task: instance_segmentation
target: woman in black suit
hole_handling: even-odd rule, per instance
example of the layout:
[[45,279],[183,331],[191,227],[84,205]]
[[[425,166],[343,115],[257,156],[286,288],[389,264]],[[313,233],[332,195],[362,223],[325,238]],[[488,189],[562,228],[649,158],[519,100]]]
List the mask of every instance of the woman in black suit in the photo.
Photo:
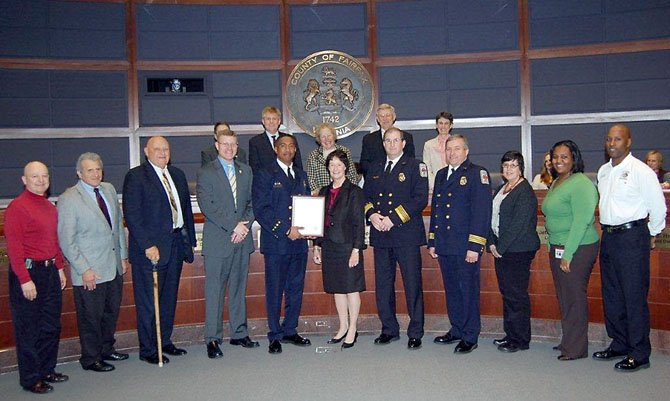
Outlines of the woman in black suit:
[[531,186],[523,176],[524,162],[522,154],[516,151],[507,151],[501,159],[501,167],[504,183],[497,191],[494,197],[491,228],[489,238],[489,249],[495,259],[495,266],[499,287],[503,300],[503,325],[505,338],[493,340],[501,352],[514,352],[528,349],[531,337],[530,318],[530,302],[528,290],[531,263],[540,245],[540,241],[536,230],[537,220],[537,199]]
[[339,318],[339,331],[328,343],[333,344],[343,341],[342,348],[353,347],[358,335],[356,330],[361,301],[359,293],[365,290],[365,283],[362,251],[364,247],[364,192],[346,179],[349,162],[347,154],[339,148],[326,157],[326,165],[333,183],[320,189],[319,196],[325,196],[326,209],[324,237],[315,240],[313,260],[317,264],[322,264],[324,292],[333,294]]

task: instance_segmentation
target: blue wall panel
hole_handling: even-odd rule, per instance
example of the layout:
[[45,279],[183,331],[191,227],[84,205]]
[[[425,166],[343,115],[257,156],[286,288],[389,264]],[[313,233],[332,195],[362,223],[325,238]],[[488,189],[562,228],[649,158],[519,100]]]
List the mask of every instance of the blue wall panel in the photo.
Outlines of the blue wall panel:
[[147,126],[158,125],[198,125],[210,123],[212,119],[210,101],[207,96],[194,96],[182,95],[166,96],[156,95],[158,96],[145,97],[142,101],[140,112],[141,125]]
[[26,127],[45,128],[50,127],[50,104],[48,99],[18,98],[11,99],[9,98],[2,98],[0,101],[0,128]]
[[660,51],[596,56],[537,60],[531,61],[532,79],[532,113],[537,114],[600,112],[630,110],[649,110],[670,108],[670,96],[668,96],[670,85],[670,51]]
[[291,36],[291,57],[295,59],[301,59],[314,52],[330,49],[344,52],[356,57],[362,57],[367,56],[367,17],[365,4],[341,4],[339,5],[328,5],[290,6]]

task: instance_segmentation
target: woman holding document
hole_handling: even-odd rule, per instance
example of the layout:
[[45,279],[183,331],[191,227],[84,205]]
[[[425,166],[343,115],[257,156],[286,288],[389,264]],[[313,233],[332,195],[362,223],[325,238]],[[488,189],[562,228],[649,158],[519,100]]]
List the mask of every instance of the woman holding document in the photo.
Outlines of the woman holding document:
[[322,264],[324,292],[333,294],[339,318],[339,329],[335,336],[327,342],[331,344],[342,343],[342,349],[353,347],[358,336],[356,327],[361,304],[360,293],[365,290],[364,268],[362,251],[365,247],[364,240],[364,195],[361,189],[346,179],[350,163],[347,153],[337,148],[326,159],[326,166],[333,182],[320,190],[319,195],[325,197],[326,212],[324,222],[324,236],[314,241],[314,263]]

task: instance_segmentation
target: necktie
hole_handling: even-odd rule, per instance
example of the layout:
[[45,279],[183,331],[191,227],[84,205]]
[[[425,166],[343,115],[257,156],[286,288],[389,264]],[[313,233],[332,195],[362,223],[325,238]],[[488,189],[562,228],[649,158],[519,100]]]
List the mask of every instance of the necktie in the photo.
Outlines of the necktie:
[[98,205],[102,212],[110,227],[111,229],[112,227],[111,218],[107,207],[106,204],[99,191],[99,188],[94,188],[94,191]]
[[228,165],[228,173],[227,175],[231,189],[233,196],[235,207],[237,207],[236,190],[236,180],[235,169],[234,165],[230,165],[229,167]]
[[385,170],[385,174],[387,175],[390,174],[391,170],[392,170],[392,166],[393,162],[390,160],[389,160]]
[[277,138],[277,135],[272,135],[272,141],[273,147],[275,143]]
[[290,181],[293,182],[294,180],[294,176],[292,172],[290,167],[288,167],[287,170],[287,175]]
[[176,223],[178,218],[176,202],[173,194],[172,187],[164,170],[163,169],[162,174],[162,179],[168,193],[169,199],[171,205],[172,217],[173,224]]
[[447,180],[450,178],[454,171],[453,167],[450,166],[448,171]]

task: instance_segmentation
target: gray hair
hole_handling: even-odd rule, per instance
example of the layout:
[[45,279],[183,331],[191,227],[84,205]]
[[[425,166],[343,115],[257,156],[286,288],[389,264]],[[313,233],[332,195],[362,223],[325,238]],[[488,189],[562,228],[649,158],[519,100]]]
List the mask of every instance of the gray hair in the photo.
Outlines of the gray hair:
[[101,168],[103,168],[103,163],[101,158],[97,153],[91,152],[86,152],[82,154],[81,154],[78,159],[77,161],[76,168],[78,172],[83,172],[82,163],[85,160],[90,160],[99,163]]
[[469,146],[467,138],[464,135],[460,134],[453,134],[447,139],[447,143],[457,139],[461,139],[464,143],[464,147],[465,149],[469,149]]

